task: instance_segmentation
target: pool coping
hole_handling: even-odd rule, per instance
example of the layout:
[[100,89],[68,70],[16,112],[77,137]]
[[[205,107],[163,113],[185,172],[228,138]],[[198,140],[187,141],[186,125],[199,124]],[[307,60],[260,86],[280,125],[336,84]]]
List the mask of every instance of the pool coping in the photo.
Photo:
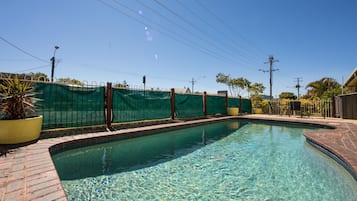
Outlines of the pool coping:
[[[247,115],[243,116],[230,116],[172,123],[112,131],[82,134],[55,138],[41,139],[34,143],[12,150],[5,156],[0,157],[0,201],[15,200],[67,200],[59,178],[51,158],[51,153],[55,153],[68,148],[89,145],[96,141],[97,143],[108,142],[112,140],[135,137],[143,135],[148,135],[160,131],[193,126],[199,124],[203,124],[231,119],[241,119],[260,120],[282,122],[312,124],[334,127],[336,129],[330,130],[321,130],[310,132],[304,134],[308,142],[312,142],[335,156],[349,167],[351,173],[356,179],[357,171],[357,122],[353,123],[336,120],[327,121],[319,119],[286,117],[280,116]],[[347,144],[352,146],[350,147],[343,146]]]

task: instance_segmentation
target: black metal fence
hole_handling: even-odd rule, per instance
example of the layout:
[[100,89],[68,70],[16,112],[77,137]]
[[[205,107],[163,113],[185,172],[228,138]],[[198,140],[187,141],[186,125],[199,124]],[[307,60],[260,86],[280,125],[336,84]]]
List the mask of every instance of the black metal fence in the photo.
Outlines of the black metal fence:
[[333,100],[327,99],[329,100],[293,100],[281,99],[283,100],[278,100],[268,101],[262,108],[262,113],[266,114],[285,115],[292,115],[307,116],[330,117],[335,117],[335,109]]

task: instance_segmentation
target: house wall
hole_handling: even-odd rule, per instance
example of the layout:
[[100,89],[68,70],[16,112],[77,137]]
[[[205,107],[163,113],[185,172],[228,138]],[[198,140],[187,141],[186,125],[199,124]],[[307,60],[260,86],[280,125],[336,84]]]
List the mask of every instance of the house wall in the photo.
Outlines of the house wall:
[[339,96],[340,102],[340,107],[341,111],[339,111],[340,113],[341,118],[346,119],[357,119],[357,93],[353,93],[351,94],[345,95],[341,95]]

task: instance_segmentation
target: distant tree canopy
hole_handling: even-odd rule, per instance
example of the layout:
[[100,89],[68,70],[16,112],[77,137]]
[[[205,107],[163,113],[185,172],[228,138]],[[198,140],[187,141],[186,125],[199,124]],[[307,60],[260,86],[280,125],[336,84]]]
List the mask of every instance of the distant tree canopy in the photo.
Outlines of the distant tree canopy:
[[45,81],[49,81],[49,80],[48,76],[44,73],[39,72],[35,73],[31,73],[33,72],[29,73],[29,77],[30,76],[34,78],[34,80]]
[[308,83],[308,84],[306,87],[307,90],[308,88],[307,94],[303,97],[312,99],[316,98],[320,98],[324,99],[333,97],[342,93],[342,89],[341,86],[335,79],[327,77],[325,77],[321,79],[313,82]]
[[127,88],[130,86],[128,85],[126,80],[124,80],[123,83],[118,83],[113,86],[113,87],[118,88]]
[[85,86],[83,85],[85,84],[80,81],[76,79],[68,78],[60,78],[56,80],[57,83],[72,84],[72,85]]
[[262,103],[263,99],[262,95],[261,95],[265,89],[265,86],[263,84],[259,83],[254,83],[249,86],[248,87],[247,92],[251,94],[250,96],[252,103],[253,108],[260,108]]
[[5,78],[13,78],[18,77],[20,79],[26,80],[43,81],[49,81],[49,79],[47,75],[43,73],[39,72],[35,73],[31,72],[29,73],[16,74],[12,73],[0,73],[0,77]]
[[294,100],[298,98],[297,97],[294,93],[290,92],[281,92],[279,96],[280,99],[290,99]]
[[242,77],[238,78],[231,78],[230,75],[226,75],[222,73],[218,73],[216,76],[216,81],[217,83],[221,83],[227,85],[230,93],[233,96],[239,96],[241,95],[241,91],[249,87],[251,83],[251,82],[246,79]]
[[250,84],[247,89],[248,93],[252,94],[253,95],[258,95],[263,93],[266,87],[261,83],[252,83],[254,84]]

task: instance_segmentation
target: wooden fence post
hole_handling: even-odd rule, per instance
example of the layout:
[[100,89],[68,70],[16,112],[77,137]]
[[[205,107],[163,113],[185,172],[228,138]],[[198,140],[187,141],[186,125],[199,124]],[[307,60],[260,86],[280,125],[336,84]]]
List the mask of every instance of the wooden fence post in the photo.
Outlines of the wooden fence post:
[[175,107],[175,91],[173,87],[171,90],[171,119],[174,120],[175,118],[175,112],[176,114]]
[[107,81],[106,96],[106,114],[106,124],[108,129],[112,129],[112,100],[113,96],[112,83],[108,82]]
[[239,107],[238,111],[239,109],[238,114],[240,114],[242,113],[242,98],[243,97],[239,96]]
[[206,118],[207,114],[207,93],[206,90],[203,94],[203,105],[204,115]]
[[225,97],[226,101],[225,103],[226,111],[226,116],[227,114],[229,103],[228,93],[225,93]]

